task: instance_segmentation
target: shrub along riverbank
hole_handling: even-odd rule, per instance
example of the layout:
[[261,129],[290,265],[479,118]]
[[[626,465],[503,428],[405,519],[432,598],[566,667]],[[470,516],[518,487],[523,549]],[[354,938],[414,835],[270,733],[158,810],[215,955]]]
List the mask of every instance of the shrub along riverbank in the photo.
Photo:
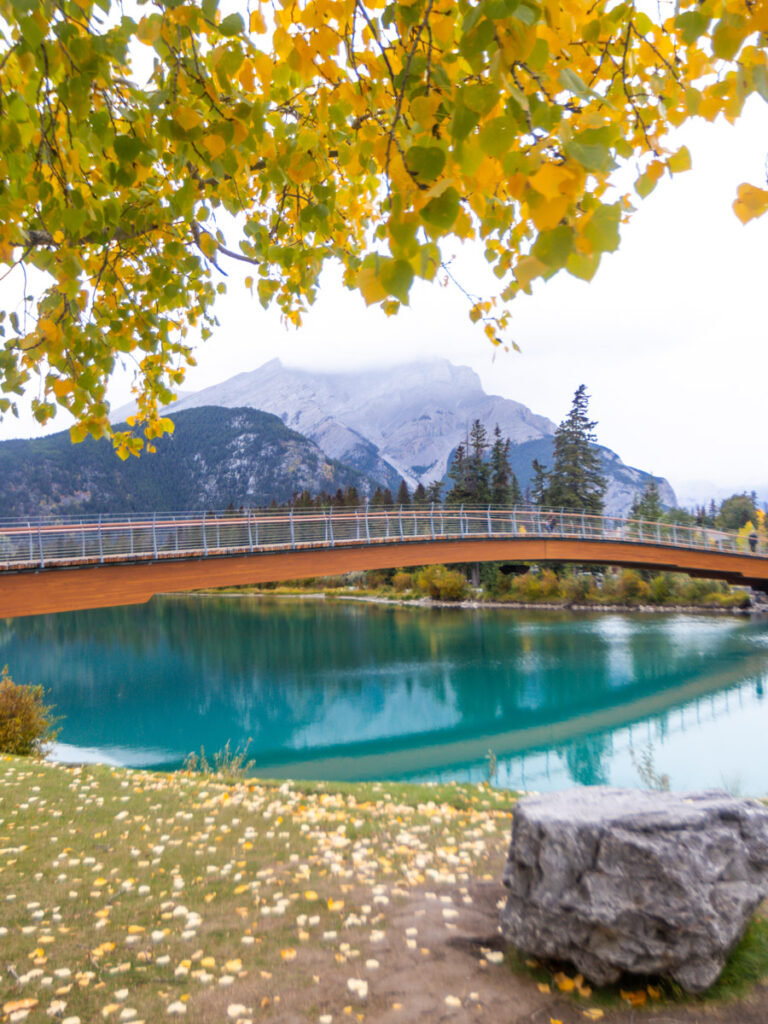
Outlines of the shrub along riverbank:
[[529,606],[588,607],[684,607],[720,610],[746,609],[751,605],[750,592],[744,588],[732,587],[721,581],[692,578],[684,574],[667,572],[652,574],[629,569],[603,572],[565,570],[560,572],[534,567],[520,573],[505,573],[499,564],[489,563],[479,567],[478,586],[472,586],[464,567],[430,566],[408,570],[387,570],[353,573],[343,576],[308,579],[279,584],[239,588],[225,588],[225,592],[268,593],[283,595],[321,592],[329,596],[353,595],[394,600],[419,600],[425,598],[445,602],[467,601]]

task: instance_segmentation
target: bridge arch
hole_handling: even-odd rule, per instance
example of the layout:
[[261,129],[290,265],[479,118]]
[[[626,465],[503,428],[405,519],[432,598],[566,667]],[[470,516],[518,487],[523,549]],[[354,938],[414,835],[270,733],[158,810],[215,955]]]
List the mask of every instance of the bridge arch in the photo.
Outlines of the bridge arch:
[[350,571],[460,562],[561,562],[615,565],[643,569],[670,570],[742,584],[768,592],[768,551],[749,551],[735,533],[536,508],[364,509],[290,511],[268,510],[227,513],[195,513],[0,522],[0,618],[144,602],[156,594],[339,574]]

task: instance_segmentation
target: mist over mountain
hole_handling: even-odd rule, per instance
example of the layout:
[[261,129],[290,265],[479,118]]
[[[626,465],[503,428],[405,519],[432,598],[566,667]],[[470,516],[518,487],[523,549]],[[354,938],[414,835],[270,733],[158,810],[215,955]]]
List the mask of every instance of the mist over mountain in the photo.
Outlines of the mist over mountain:
[[[512,399],[486,394],[477,374],[468,367],[454,365],[444,359],[421,361],[391,368],[341,373],[328,373],[287,367],[277,358],[256,369],[181,398],[168,408],[171,414],[200,405],[259,408],[279,416],[285,424],[312,439],[329,457],[337,459],[395,491],[402,476],[411,487],[444,478],[454,449],[466,437],[472,422],[478,418],[490,431],[498,423],[503,435],[513,441],[510,461],[524,491],[529,480],[534,456],[551,467],[551,443],[556,424]],[[605,511],[622,515],[650,480],[651,474],[625,465],[616,453],[601,447],[603,471],[608,479]],[[656,477],[664,505],[676,506],[675,493],[667,481]]]
[[[444,479],[453,452],[477,418],[491,431],[496,424],[511,442],[510,462],[524,492],[529,482],[533,457],[551,468],[554,424],[520,403],[484,392],[475,371],[439,360],[355,373],[323,373],[287,368],[277,359],[256,370],[183,397],[168,409],[177,429],[157,442],[157,453],[120,461],[107,440],[71,444],[67,431],[39,439],[0,442],[0,469],[4,484],[0,497],[0,516],[209,509],[286,503],[301,491],[333,493],[354,484],[363,500],[379,486],[396,491],[402,477],[412,486]],[[600,448],[607,483],[606,512],[622,515],[651,478],[648,473],[628,466],[610,449]],[[664,504],[675,506],[675,495],[667,482],[656,477]],[[134,410],[126,406],[112,417],[118,423]]]
[[[394,489],[403,477],[411,487],[444,477],[452,450],[465,435],[474,419],[498,425],[515,444],[554,434],[554,425],[548,418],[536,415],[519,402],[485,393],[476,372],[467,367],[457,367],[446,360],[421,361],[393,368],[346,373],[322,373],[286,367],[276,358],[261,367],[195,393],[187,393],[167,409],[172,412],[202,405],[257,408],[277,415],[288,426],[312,439],[323,451]],[[126,416],[133,410],[127,406],[116,414]]]

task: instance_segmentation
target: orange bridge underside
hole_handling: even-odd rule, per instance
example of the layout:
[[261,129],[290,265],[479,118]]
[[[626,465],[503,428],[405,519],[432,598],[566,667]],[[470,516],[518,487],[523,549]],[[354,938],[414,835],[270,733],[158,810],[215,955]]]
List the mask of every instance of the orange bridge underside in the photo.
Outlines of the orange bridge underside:
[[696,576],[721,579],[768,592],[768,558],[632,542],[547,538],[512,538],[476,537],[452,540],[392,541],[367,545],[341,543],[336,546],[231,555],[153,560],[144,562],[102,564],[0,573],[0,618],[143,603],[155,594],[280,581],[364,570],[444,563],[495,561],[504,562],[558,562],[599,563],[627,567],[680,571]]

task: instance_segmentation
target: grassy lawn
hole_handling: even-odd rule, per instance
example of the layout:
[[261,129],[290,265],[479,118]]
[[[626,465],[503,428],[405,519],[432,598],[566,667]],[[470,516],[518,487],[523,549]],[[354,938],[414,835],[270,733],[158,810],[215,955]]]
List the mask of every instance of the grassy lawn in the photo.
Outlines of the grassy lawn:
[[[339,785],[237,781],[229,784],[191,773],[158,774],[96,766],[70,767],[0,756],[0,1021],[153,1022],[181,1015],[192,1022],[278,1020],[292,1005],[305,1020],[365,1019],[366,1005],[358,984],[377,970],[376,949],[385,943],[390,916],[412,888],[449,885],[459,893],[469,879],[498,879],[508,836],[512,794],[482,786]],[[323,977],[344,970],[347,982],[342,999],[323,984]]]

